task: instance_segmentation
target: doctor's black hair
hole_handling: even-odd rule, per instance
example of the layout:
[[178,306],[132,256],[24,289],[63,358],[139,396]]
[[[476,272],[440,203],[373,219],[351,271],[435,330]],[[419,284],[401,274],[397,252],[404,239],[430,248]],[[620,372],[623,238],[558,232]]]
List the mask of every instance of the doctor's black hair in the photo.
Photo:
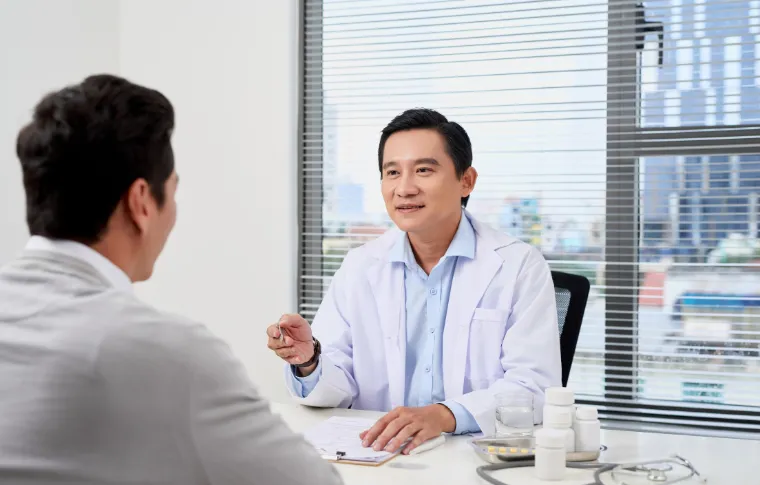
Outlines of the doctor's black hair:
[[[395,117],[382,131],[378,149],[378,159],[379,169],[382,177],[382,169],[384,149],[385,144],[390,136],[397,132],[418,129],[429,129],[434,130],[442,136],[445,142],[447,154],[451,157],[454,163],[457,176],[461,178],[467,169],[472,166],[472,148],[470,139],[465,130],[457,122],[451,122],[443,115],[431,109],[416,108],[407,110]],[[462,198],[462,206],[466,206],[470,196]]]
[[160,92],[135,84],[116,76],[104,74],[88,77],[78,84],[68,86],[47,95],[36,105],[31,122],[18,133],[16,152],[21,164],[26,198],[27,222],[30,234],[56,239],[66,239],[92,245],[101,238],[114,211],[131,185],[140,178],[147,181],[152,195],[161,208],[165,200],[164,184],[174,171],[174,157],[170,141],[174,125],[174,110],[168,99]]

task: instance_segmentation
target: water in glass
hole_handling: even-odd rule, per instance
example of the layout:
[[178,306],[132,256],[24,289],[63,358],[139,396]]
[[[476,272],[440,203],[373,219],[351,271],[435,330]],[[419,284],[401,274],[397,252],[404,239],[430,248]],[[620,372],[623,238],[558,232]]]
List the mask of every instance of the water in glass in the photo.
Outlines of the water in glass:
[[497,396],[497,401],[495,425],[495,434],[499,436],[528,436],[532,435],[534,426],[534,413],[533,398],[532,394],[511,394]]

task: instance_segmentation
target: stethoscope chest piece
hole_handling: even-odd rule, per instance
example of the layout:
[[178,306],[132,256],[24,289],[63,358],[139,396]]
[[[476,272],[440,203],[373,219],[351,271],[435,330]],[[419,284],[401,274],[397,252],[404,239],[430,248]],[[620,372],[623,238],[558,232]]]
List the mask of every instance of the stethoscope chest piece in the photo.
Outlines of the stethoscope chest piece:
[[672,467],[667,467],[667,470],[655,468],[650,469],[647,475],[647,479],[651,482],[660,483],[668,481],[668,477],[665,472],[672,469]]
[[665,464],[659,464],[659,466],[651,466],[641,465],[632,467],[631,471],[637,472],[641,472],[646,473],[646,479],[651,482],[656,483],[664,483],[668,481],[668,477],[666,473],[672,470],[672,466]]
[[667,477],[664,470],[651,469],[648,474],[646,478],[650,481],[658,483],[665,482],[667,481]]

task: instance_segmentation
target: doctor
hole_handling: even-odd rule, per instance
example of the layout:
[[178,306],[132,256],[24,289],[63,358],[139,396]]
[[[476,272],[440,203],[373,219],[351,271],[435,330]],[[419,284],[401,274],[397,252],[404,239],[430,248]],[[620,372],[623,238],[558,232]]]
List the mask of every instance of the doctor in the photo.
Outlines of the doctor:
[[433,110],[415,109],[399,114],[381,133],[378,155],[382,191],[387,211],[398,228],[348,253],[332,281],[311,326],[299,315],[286,315],[268,329],[268,347],[286,361],[286,381],[292,396],[303,405],[391,411],[361,435],[365,446],[393,451],[412,438],[404,453],[443,433],[493,432],[496,394],[527,390],[534,395],[535,421],[540,422],[545,388],[561,385],[559,337],[553,283],[548,265],[536,249],[477,221],[464,208],[477,180],[469,137],[461,126]]

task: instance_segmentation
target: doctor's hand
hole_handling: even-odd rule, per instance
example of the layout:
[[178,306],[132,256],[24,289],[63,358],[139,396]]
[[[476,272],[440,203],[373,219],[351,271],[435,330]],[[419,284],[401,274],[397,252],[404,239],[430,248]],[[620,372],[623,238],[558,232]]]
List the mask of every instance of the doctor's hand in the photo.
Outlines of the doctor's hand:
[[[277,324],[272,325],[267,328],[268,342],[267,347],[272,350],[281,358],[291,365],[299,364],[309,361],[312,357],[314,353],[314,345],[311,328],[307,321],[297,314],[287,314],[282,316]],[[299,373],[305,376],[310,374],[316,366],[316,365],[299,369]],[[281,339],[280,328],[282,331],[282,337]]]
[[435,404],[423,407],[400,407],[393,410],[377,421],[373,427],[361,433],[360,437],[364,446],[370,446],[377,451],[384,449],[390,452],[396,452],[410,437],[412,441],[404,448],[403,453],[407,454],[415,448],[427,441],[447,432],[454,432],[456,427],[456,420],[449,408],[442,404]]

